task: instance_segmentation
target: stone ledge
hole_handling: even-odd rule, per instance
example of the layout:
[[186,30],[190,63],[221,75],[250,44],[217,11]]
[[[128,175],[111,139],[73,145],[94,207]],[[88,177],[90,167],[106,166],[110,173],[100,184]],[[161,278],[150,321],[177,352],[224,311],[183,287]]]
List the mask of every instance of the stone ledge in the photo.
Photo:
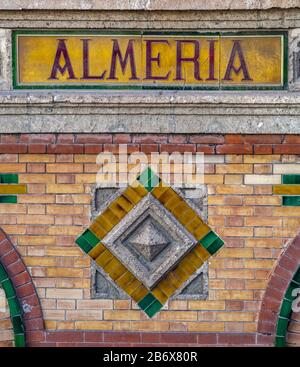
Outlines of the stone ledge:
[[37,0],[33,1],[25,0],[9,0],[11,1],[2,0],[0,3],[0,10],[73,10],[149,10],[199,10],[259,10],[277,8],[283,9],[300,7],[300,0],[234,0],[212,0],[208,1],[198,0],[163,0],[137,0],[133,1],[127,0],[120,1],[112,0],[65,0],[63,3],[56,0]]

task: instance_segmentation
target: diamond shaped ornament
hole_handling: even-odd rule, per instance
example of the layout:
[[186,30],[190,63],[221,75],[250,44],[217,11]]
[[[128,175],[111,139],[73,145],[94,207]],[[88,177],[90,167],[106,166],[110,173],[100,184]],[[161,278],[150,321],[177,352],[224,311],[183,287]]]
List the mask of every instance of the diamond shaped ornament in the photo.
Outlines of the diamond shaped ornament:
[[96,262],[115,284],[128,294],[150,318],[157,314],[170,297],[201,267],[208,258],[222,247],[224,243],[186,202],[180,195],[170,187],[163,184],[160,178],[148,167],[142,174],[115,199],[108,205],[84,233],[77,238],[76,243]]

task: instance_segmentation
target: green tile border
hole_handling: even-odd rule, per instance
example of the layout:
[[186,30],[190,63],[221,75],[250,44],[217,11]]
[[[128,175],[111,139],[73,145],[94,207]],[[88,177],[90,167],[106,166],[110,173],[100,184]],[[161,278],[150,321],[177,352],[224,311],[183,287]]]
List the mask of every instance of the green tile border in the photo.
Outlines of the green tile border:
[[[101,30],[91,31],[78,29],[68,30],[64,29],[50,30],[33,29],[35,30],[12,30],[12,69],[13,89],[45,89],[49,90],[54,89],[82,89],[89,90],[93,89],[120,90],[187,90],[250,90],[283,90],[287,89],[288,59],[288,31],[259,31],[215,32],[185,31],[181,32],[175,31],[133,31]],[[212,86],[206,85],[202,86],[196,85],[143,85],[68,85],[61,84],[41,85],[20,85],[18,82],[17,68],[18,46],[17,41],[18,35],[56,35],[62,35],[115,35],[142,35],[149,36],[153,35],[184,36],[247,36],[282,36],[283,47],[282,74],[282,85],[271,86],[267,85],[258,85],[254,86],[248,85],[242,85],[228,86],[224,85]]]
[[5,184],[15,183],[13,184],[18,184],[19,182],[18,174],[0,174],[0,184],[7,183]]
[[300,206],[300,196],[282,196],[282,206]]
[[25,347],[26,343],[25,342],[25,331],[23,318],[20,306],[15,290],[11,281],[9,278],[7,273],[2,265],[0,263],[0,285],[4,291],[7,301],[10,313],[10,316],[13,328],[14,333],[15,347]]
[[300,174],[284,174],[283,176],[282,174],[281,183],[284,184],[300,184]]
[[0,203],[9,203],[13,204],[17,203],[17,196],[15,195],[0,195]]
[[292,311],[292,302],[294,299],[292,296],[293,289],[300,288],[300,265],[297,270],[286,291],[283,301],[282,301],[276,327],[276,332],[275,347],[284,347],[286,344],[286,336],[291,315]]

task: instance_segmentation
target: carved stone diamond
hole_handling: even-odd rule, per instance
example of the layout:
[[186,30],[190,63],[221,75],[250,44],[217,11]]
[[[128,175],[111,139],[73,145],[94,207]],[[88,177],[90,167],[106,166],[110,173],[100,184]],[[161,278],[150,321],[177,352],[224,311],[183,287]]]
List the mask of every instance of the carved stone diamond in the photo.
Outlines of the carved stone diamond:
[[103,238],[102,243],[144,284],[151,290],[159,281],[196,243],[194,238],[151,194],[148,194],[122,220]]

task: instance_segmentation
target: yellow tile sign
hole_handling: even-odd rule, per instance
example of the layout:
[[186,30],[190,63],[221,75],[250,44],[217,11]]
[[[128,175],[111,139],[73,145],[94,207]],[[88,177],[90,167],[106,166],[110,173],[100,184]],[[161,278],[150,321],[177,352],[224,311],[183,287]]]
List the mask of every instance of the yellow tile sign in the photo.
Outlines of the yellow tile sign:
[[192,33],[177,34],[165,33],[157,34],[135,33],[129,34],[71,33],[36,33],[19,31],[14,33],[14,87],[20,88],[156,88],[201,89],[209,88],[218,89],[237,87],[254,88],[283,88],[285,83],[285,61],[284,34],[220,34],[205,35]]

